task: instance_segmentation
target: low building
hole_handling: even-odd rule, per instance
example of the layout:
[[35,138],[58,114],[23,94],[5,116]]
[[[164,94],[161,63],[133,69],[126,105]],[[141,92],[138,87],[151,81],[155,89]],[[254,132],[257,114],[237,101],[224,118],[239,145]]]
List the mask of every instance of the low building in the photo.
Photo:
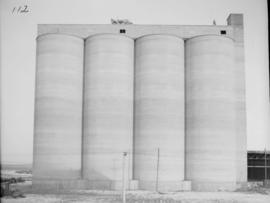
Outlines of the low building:
[[248,181],[262,181],[266,179],[270,179],[270,151],[248,151]]

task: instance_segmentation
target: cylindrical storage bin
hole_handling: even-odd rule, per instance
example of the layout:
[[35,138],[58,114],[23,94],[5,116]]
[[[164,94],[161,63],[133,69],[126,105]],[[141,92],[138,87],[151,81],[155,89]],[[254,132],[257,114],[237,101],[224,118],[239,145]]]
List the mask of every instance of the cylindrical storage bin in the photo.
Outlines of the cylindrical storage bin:
[[184,41],[178,37],[167,35],[149,35],[137,39],[135,47],[135,110],[134,165],[134,178],[139,181],[139,189],[166,191],[179,190],[185,189],[184,185],[184,150],[185,146],[184,101]]
[[109,34],[100,34],[91,36],[86,40],[85,49],[85,65],[84,108],[83,169],[83,177],[89,180],[88,188],[99,189],[121,189],[122,182],[123,153],[127,152],[125,159],[125,172],[127,181],[126,185],[129,189],[129,184],[132,177],[133,121],[133,99],[134,55],[134,40],[123,35]]
[[234,41],[227,37],[211,35],[205,35],[192,38],[186,41],[185,59],[186,67],[186,162],[186,178],[192,181],[192,190],[214,191],[212,190],[234,190],[236,185],[236,139],[237,125],[241,123],[237,119],[238,110],[236,84],[237,76],[234,63]]
[[[82,96],[83,74],[83,57],[84,43],[83,39],[73,36],[58,34],[48,34],[37,37],[36,87],[35,100],[35,115],[34,138],[33,184],[45,184],[42,180],[73,180],[81,177],[81,169],[82,113]],[[51,185],[56,186],[56,182],[50,182]]]

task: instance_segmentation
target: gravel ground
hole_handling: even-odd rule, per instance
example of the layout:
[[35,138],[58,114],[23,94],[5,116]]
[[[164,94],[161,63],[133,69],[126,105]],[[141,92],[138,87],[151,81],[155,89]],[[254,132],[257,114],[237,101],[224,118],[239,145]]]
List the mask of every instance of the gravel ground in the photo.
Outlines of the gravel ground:
[[[160,194],[155,192],[139,191],[127,191],[127,203],[270,203],[270,188],[267,189],[260,186],[253,186],[243,190],[239,190],[236,192],[183,192]],[[23,183],[19,183],[15,185],[11,185],[12,189],[14,187],[19,189],[20,191],[24,192],[25,198],[20,198],[16,199],[9,197],[0,198],[0,202],[9,203],[67,203],[71,202],[86,203],[121,203],[121,193],[116,191],[109,191],[87,190],[80,190],[72,191],[68,193],[58,194],[33,194],[28,191],[31,191],[31,181],[27,181]],[[7,177],[16,177],[18,176],[26,178],[31,178],[31,175],[27,174],[18,174],[14,171],[2,171],[2,177],[4,173]]]
[[[239,203],[270,203],[270,189],[268,194],[263,194],[255,192],[247,191],[249,192],[182,192],[174,193],[160,194],[152,192],[138,191],[133,191],[127,192],[127,203],[181,203]],[[26,194],[26,197],[18,199],[4,198],[2,200],[7,203],[17,202],[26,203],[47,202],[51,203],[62,202],[69,203],[67,202],[92,203],[121,203],[121,196],[119,192],[109,191],[87,191],[82,190],[80,191],[74,191],[67,194],[46,194],[42,195],[36,194]]]

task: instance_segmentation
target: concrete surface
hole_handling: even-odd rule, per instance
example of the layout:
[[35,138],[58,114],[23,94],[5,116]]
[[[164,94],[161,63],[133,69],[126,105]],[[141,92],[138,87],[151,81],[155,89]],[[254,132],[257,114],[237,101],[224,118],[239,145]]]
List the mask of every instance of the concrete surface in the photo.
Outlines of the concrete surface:
[[237,127],[241,122],[237,116],[237,95],[235,89],[237,88],[236,84],[237,76],[234,63],[234,43],[232,39],[226,37],[209,35],[192,38],[186,41],[186,122],[186,179],[192,181],[192,189],[201,191],[230,190],[236,189],[236,143]]
[[34,146],[33,175],[35,185],[35,179],[49,179],[53,178],[60,179],[76,179],[81,177],[81,143],[82,131],[81,127],[82,117],[82,106],[83,62],[83,50],[84,44],[83,39],[73,36],[58,34],[43,35],[37,38],[37,59],[35,109]]
[[[139,189],[155,190],[155,182],[157,178],[157,170],[158,172],[158,186],[159,190],[182,190],[182,185],[181,183],[184,179],[184,150],[185,146],[184,101],[184,41],[178,37],[166,35],[150,35],[136,39],[135,50],[135,115],[134,154],[135,158],[134,167],[134,175],[135,179],[139,180]],[[159,160],[159,166],[158,163],[158,148],[160,153]]]
[[121,24],[123,25],[102,24],[98,25],[92,24],[94,25],[80,24],[81,25],[75,24],[38,24],[38,36],[47,33],[63,33],[72,35],[84,38],[98,34],[105,33],[119,34],[121,29],[125,29],[126,33],[121,35],[130,37],[134,39],[147,35],[156,34],[173,35],[181,38],[186,39],[196,36],[210,34],[221,35],[220,30],[226,30],[226,36],[231,37],[233,36],[233,27],[224,25],[163,25],[138,25],[134,24],[128,25]]
[[229,25],[233,26],[234,49],[235,59],[235,74],[237,75],[236,86],[236,100],[237,98],[236,108],[237,114],[235,115],[239,118],[236,119],[237,124],[237,128],[236,143],[237,147],[236,152],[237,182],[247,182],[247,125],[246,104],[245,71],[245,67],[244,44],[244,30],[243,26],[244,24],[243,19],[243,15],[239,14],[230,15],[227,21]]
[[83,178],[90,180],[99,188],[103,187],[99,182],[110,184],[111,181],[122,181],[123,152],[127,152],[125,168],[126,180],[132,180],[132,166],[133,136],[133,100],[134,54],[134,41],[126,36],[110,34],[102,34],[90,37],[86,40],[85,47],[85,75],[84,98],[84,122],[83,126],[84,130],[83,147]]

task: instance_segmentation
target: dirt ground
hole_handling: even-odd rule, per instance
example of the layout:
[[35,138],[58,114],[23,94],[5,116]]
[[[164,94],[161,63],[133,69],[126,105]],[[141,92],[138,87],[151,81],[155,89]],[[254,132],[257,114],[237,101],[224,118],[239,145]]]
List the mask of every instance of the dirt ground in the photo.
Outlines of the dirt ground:
[[[131,191],[127,192],[127,203],[202,203],[200,202],[207,203],[270,203],[270,189],[264,193],[254,191],[238,192],[179,192],[175,193],[159,194],[154,192],[138,191]],[[42,202],[57,203],[55,202],[64,203],[72,202],[87,203],[121,203],[121,193],[113,191],[95,191],[81,190],[79,191],[74,191],[67,194],[46,194],[42,195],[38,194],[25,194],[26,197],[17,199],[9,198],[3,198],[2,202],[10,203],[14,203],[18,202],[23,203],[33,203]]]
[[[128,203],[270,203],[270,188],[264,188],[261,186],[255,186],[234,192],[180,192],[161,194],[155,192],[139,191],[128,191],[126,198]],[[114,191],[83,190],[72,191],[68,193],[58,194],[34,194],[30,192],[29,188],[31,188],[31,183],[29,175],[25,175],[28,180],[23,183],[19,183],[12,186],[19,189],[24,192],[25,198],[19,198],[15,199],[10,197],[1,198],[1,202],[8,203],[67,203],[71,202],[86,203],[121,203],[122,201],[120,192]],[[6,173],[6,175],[14,176],[13,172]]]

